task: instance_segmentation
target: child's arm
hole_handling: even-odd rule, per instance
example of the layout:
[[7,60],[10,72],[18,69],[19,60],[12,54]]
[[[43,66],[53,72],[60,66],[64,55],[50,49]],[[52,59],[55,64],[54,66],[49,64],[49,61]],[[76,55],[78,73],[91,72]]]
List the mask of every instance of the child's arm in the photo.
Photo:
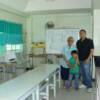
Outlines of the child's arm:
[[75,64],[72,65],[73,69],[74,68],[78,65],[80,65],[78,58],[76,61],[75,59]]
[[77,64],[77,62],[75,62],[75,65],[74,63],[73,68],[75,68]]

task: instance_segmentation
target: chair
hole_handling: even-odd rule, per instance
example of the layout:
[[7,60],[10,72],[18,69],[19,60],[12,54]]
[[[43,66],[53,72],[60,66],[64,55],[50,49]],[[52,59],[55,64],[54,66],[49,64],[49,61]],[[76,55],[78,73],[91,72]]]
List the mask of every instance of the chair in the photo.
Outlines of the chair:
[[11,75],[12,75],[11,79],[12,77],[16,77],[16,68],[17,64],[16,60],[16,56],[14,51],[7,51],[4,55],[4,63],[6,71],[5,70],[6,74],[9,74],[6,76]]
[[3,80],[5,75],[3,74],[5,74],[4,71],[4,64],[3,66],[4,60],[4,55],[0,56],[0,68],[1,78],[0,76],[1,80]]
[[16,58],[17,62],[17,66],[16,69],[22,71],[20,70],[24,71],[18,74],[20,74],[24,73],[26,70],[26,69],[29,65],[29,61],[27,59],[27,55],[25,53],[21,52],[17,52],[16,54],[17,60]]

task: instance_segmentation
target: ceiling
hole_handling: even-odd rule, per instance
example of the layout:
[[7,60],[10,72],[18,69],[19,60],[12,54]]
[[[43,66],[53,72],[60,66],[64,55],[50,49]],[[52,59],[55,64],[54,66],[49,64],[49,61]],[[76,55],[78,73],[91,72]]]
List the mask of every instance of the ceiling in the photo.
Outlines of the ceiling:
[[17,10],[26,12],[37,11],[41,11],[56,10],[71,9],[80,9],[87,8],[91,8],[91,0],[0,0],[0,4],[1,3]]
[[91,0],[30,0],[28,3],[27,7],[26,7],[25,11],[33,11],[48,10],[57,10],[62,9],[60,10],[65,9],[71,9],[86,8],[91,8]]
[[0,0],[0,3],[12,8],[13,8],[20,11],[24,11],[24,10],[26,7],[29,1],[30,0]]

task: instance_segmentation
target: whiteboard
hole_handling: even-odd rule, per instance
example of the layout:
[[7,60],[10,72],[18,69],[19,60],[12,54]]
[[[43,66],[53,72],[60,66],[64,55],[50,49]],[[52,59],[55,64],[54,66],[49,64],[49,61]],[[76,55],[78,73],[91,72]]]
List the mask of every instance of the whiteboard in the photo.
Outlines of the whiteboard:
[[71,29],[73,28],[69,28],[67,29],[48,29],[46,32],[46,53],[51,54],[60,54],[62,49],[64,45],[66,45],[67,38],[70,36],[74,36],[73,37],[75,41],[74,43],[76,43],[77,39],[78,41],[79,36],[78,32],[79,34],[79,29],[77,28]]

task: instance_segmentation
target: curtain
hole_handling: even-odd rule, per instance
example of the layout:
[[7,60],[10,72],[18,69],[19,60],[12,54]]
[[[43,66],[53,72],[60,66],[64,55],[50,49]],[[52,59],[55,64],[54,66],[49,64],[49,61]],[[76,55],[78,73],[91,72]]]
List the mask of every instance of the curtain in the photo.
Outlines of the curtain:
[[23,43],[22,30],[22,24],[18,24],[14,23],[1,20],[0,21],[0,45],[11,44],[19,44]]

